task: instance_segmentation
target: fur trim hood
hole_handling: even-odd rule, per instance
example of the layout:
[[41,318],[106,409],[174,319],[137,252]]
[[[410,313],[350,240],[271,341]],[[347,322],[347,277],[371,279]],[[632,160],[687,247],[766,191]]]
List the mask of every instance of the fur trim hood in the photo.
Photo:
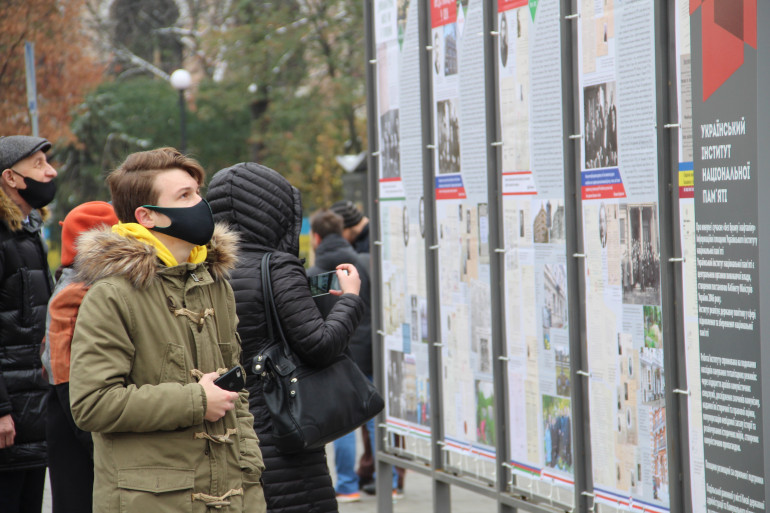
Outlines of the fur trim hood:
[[[162,267],[158,260],[156,249],[132,237],[124,237],[112,232],[110,227],[102,227],[82,234],[77,241],[77,253],[74,266],[77,273],[75,280],[85,282],[88,286],[101,279],[119,275],[123,276],[137,288],[147,288],[157,276],[158,272]],[[207,256],[205,261],[214,280],[222,280],[227,278],[237,262],[238,242],[238,235],[222,224],[217,224],[211,240],[207,246]]]
[[[10,197],[0,188],[0,221],[4,222],[13,233],[22,229],[25,217],[20,207],[12,201]],[[38,210],[40,216],[43,222],[47,220],[49,216],[49,212],[46,206]],[[30,215],[37,211],[33,210]]]

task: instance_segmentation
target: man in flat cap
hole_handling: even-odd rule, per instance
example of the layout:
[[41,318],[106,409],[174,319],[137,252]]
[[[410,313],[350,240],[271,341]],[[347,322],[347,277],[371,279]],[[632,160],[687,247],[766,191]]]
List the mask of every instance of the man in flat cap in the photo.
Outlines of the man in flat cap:
[[0,404],[0,512],[10,513],[41,511],[46,469],[45,401],[48,385],[42,371],[40,349],[44,334],[47,305],[53,286],[47,260],[47,249],[41,235],[41,228],[47,213],[46,205],[52,201],[56,190],[55,178],[58,172],[47,162],[45,153],[52,145],[44,138],[17,135],[0,138],[0,292]]

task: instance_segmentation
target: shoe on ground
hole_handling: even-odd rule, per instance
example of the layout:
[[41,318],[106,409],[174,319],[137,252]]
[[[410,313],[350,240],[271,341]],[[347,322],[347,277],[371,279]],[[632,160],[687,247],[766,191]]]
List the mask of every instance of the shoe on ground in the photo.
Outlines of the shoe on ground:
[[348,494],[337,494],[336,497],[338,503],[348,503],[357,502],[361,500],[360,492],[355,492]]
[[392,490],[392,496],[393,500],[401,499],[404,498],[404,493],[403,489],[397,488]]
[[375,495],[376,493],[376,485],[373,481],[362,486],[361,489],[363,492],[369,495]]

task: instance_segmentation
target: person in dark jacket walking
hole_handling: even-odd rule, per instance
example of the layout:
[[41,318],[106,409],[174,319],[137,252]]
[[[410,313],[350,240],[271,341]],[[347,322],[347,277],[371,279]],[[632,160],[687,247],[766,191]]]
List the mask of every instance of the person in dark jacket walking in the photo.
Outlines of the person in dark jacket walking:
[[0,138],[0,306],[0,510],[4,513],[41,511],[46,468],[45,399],[48,388],[39,354],[44,335],[47,303],[54,287],[47,261],[47,249],[41,235],[41,228],[48,213],[45,207],[55,197],[57,172],[47,161],[45,153],[52,146],[45,138],[16,135]]
[[[261,260],[264,252],[273,252],[270,269],[275,301],[282,328],[294,352],[305,361],[321,365],[328,363],[344,351],[364,312],[364,301],[358,296],[360,281],[354,265],[342,266],[349,274],[338,272],[342,293],[325,321],[311,297],[306,272],[298,256],[302,214],[300,192],[277,172],[256,163],[240,163],[218,172],[210,182],[207,197],[216,221],[229,223],[231,229],[239,233],[241,240],[241,255],[230,278],[236,299],[236,309],[239,320],[238,332],[242,341],[242,364],[250,369],[252,359],[276,342],[268,338],[261,278]],[[246,379],[250,405],[266,468],[262,476],[268,511],[274,513],[320,513],[337,511],[337,504],[324,449],[288,455],[280,453],[274,445],[271,432],[272,425],[262,391],[262,383],[257,376],[249,375]]]
[[[349,343],[350,356],[364,374],[371,378],[373,373],[372,360],[370,291],[369,270],[369,255],[365,253],[358,254],[342,235],[344,219],[330,210],[321,210],[311,216],[311,244],[315,253],[315,265],[308,270],[308,277],[334,270],[340,263],[353,263],[358,271],[361,281],[360,297],[364,300],[365,308],[364,315]],[[356,445],[356,430],[334,441],[335,463],[337,477],[336,490],[338,502],[352,502],[360,500],[359,487],[359,479],[355,471]],[[335,295],[325,295],[314,298],[324,317],[329,313],[338,299]]]

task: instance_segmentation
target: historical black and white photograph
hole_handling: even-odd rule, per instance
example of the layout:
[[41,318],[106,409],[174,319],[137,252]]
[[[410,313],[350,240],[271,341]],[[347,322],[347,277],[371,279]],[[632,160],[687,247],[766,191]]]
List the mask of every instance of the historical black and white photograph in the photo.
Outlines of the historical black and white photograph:
[[460,155],[459,124],[456,107],[456,103],[454,99],[450,99],[437,102],[438,147],[439,174],[460,173]]
[[607,238],[607,218],[606,209],[604,203],[602,203],[599,210],[599,235],[602,248],[606,248]]
[[617,109],[616,82],[607,82],[601,84],[585,87],[584,92],[584,117],[585,169],[612,167],[618,165],[617,144]]
[[382,178],[395,178],[400,177],[400,162],[399,109],[391,109],[381,115],[381,132],[380,136],[381,140],[380,156],[382,169]]
[[447,76],[457,74],[458,70],[457,36],[456,28],[456,24],[451,23],[444,26],[444,75]]
[[387,371],[387,379],[388,391],[387,395],[388,407],[388,414],[395,417],[402,418],[405,416],[406,408],[404,393],[404,353],[399,351],[389,351],[390,359]]
[[658,222],[658,212],[656,203],[644,204],[619,204],[618,218],[621,252],[621,271],[623,290],[623,302],[628,304],[651,305],[660,305],[660,268]]
[[543,328],[564,328],[567,324],[567,282],[566,265],[553,263],[543,265],[543,292],[544,296],[543,311]]

